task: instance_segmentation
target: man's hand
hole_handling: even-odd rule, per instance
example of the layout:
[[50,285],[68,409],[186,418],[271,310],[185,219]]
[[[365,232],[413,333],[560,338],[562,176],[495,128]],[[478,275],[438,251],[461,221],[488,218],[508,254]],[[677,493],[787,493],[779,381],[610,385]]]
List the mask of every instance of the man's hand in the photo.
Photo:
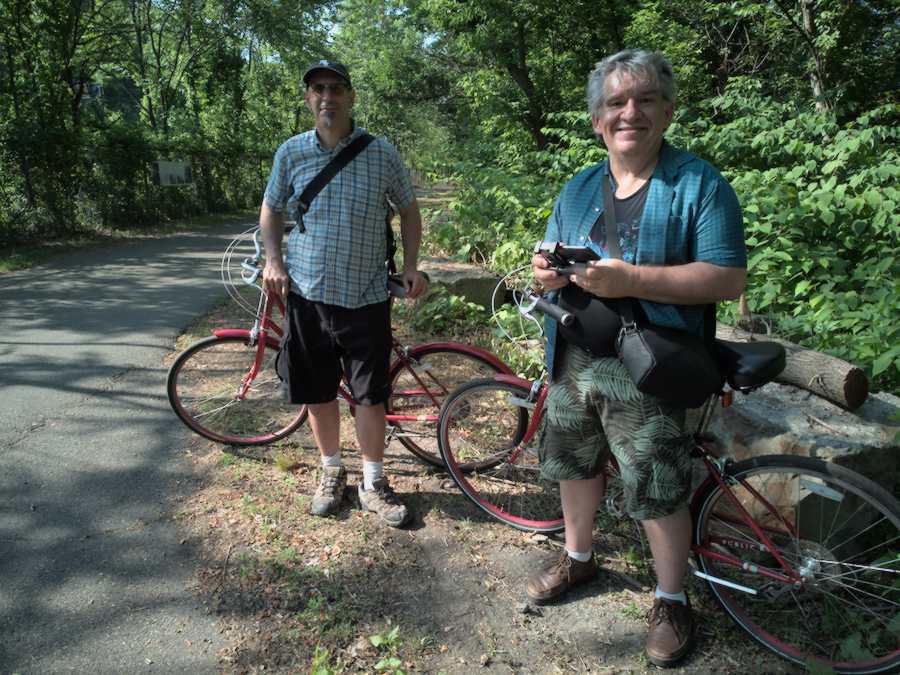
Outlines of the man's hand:
[[282,212],[274,210],[263,201],[260,212],[260,229],[266,257],[266,264],[263,270],[263,288],[272,291],[286,304],[290,283],[288,275],[285,270],[281,245],[284,231],[284,218]]
[[406,298],[411,300],[419,297],[424,294],[428,286],[428,282],[424,274],[417,270],[404,270],[402,277],[403,284],[407,291]]
[[265,289],[273,291],[281,299],[283,303],[286,302],[290,284],[290,280],[284,268],[283,262],[280,258],[276,259],[267,259],[263,274],[263,285]]
[[577,266],[576,271],[569,276],[569,280],[593,295],[605,298],[636,297],[637,279],[638,272],[636,267],[619,259],[606,258],[601,260],[593,261]]
[[533,271],[535,279],[547,290],[556,290],[568,284],[570,279],[564,275],[558,274],[555,270],[551,268],[550,264],[544,256],[538,253],[533,255],[532,262]]

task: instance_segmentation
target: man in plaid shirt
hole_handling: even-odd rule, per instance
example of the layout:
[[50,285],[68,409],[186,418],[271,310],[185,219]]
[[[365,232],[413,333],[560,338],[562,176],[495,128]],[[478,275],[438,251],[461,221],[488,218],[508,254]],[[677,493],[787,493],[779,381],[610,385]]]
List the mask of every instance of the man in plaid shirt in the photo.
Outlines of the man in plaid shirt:
[[385,402],[390,394],[388,375],[391,341],[390,314],[387,285],[385,220],[392,201],[399,211],[403,252],[402,279],[409,299],[420,297],[428,285],[425,276],[416,269],[421,235],[421,215],[408,174],[396,149],[384,139],[375,139],[321,190],[288,238],[285,256],[282,247],[285,209],[292,213],[306,185],[347,145],[366,131],[356,126],[351,115],[356,93],[345,65],[325,60],[312,64],[304,74],[306,104],[315,116],[316,128],[288,139],[277,149],[259,216],[266,253],[263,283],[286,301],[287,313],[278,369],[288,388],[292,402],[308,404],[310,424],[322,457],[323,473],[311,505],[312,514],[324,516],[338,509],[346,484],[346,472],[341,463],[337,390],[343,372],[359,405],[355,415],[357,436],[363,457],[363,485],[358,487],[362,508],[377,513],[389,525],[400,527],[408,521],[409,511],[393,491],[383,473]]

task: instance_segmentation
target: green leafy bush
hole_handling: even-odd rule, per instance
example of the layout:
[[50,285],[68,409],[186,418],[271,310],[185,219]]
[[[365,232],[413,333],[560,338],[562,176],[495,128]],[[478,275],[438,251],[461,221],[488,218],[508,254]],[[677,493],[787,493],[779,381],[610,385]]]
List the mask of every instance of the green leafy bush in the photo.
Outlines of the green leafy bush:
[[749,253],[747,298],[752,311],[770,315],[778,333],[809,348],[830,353],[866,368],[876,389],[897,390],[900,385],[900,216],[897,211],[900,194],[896,186],[900,170],[900,156],[898,152],[900,105],[882,106],[841,127],[829,116],[797,111],[744,89],[716,99],[739,115],[734,121],[720,126],[686,125],[678,132],[691,150],[724,168],[742,202]]
[[464,335],[471,332],[472,325],[484,324],[489,313],[481,305],[467,301],[464,297],[451,294],[444,286],[434,286],[425,299],[414,304],[396,303],[393,310],[404,319],[412,330],[425,335],[446,336]]

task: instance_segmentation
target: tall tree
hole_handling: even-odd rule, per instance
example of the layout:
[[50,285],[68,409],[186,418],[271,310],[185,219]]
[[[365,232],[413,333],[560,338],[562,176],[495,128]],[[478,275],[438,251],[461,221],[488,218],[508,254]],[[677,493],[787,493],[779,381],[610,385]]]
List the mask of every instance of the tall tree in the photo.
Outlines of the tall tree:
[[456,0],[423,0],[422,7],[426,12],[431,26],[452,39],[452,54],[475,71],[458,82],[470,105],[478,112],[488,116],[506,118],[520,125],[528,132],[534,148],[541,150],[547,147],[549,140],[544,131],[551,113],[569,110],[582,98],[586,76],[597,59],[621,48],[626,18],[634,7],[628,2],[580,2],[561,3],[550,0],[488,0],[472,3]]

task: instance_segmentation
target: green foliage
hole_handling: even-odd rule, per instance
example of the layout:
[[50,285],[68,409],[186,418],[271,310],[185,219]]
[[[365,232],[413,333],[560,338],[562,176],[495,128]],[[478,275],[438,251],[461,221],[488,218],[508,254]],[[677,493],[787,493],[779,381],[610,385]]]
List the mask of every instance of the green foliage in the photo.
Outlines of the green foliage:
[[402,668],[402,660],[398,657],[398,653],[403,644],[399,635],[400,625],[395,625],[391,630],[386,633],[380,633],[370,636],[370,642],[383,656],[375,665],[376,671],[393,675],[404,675]]
[[[506,304],[498,309],[492,319],[491,350],[518,375],[527,379],[536,379],[543,371],[544,356],[541,324],[524,319],[520,314],[518,308],[511,304]],[[540,316],[535,317],[540,322]]]
[[337,675],[345,670],[340,658],[333,664],[331,660],[331,655],[329,651],[320,645],[316,645],[315,651],[313,657],[310,667],[310,675]]
[[448,89],[448,74],[429,46],[429,38],[406,3],[395,0],[346,0],[338,6],[338,24],[340,28],[335,37],[334,49],[351,70],[357,91],[355,110],[357,121],[371,132],[389,138],[398,148],[409,163],[420,169],[430,169],[442,162],[451,139],[448,132],[449,121],[438,103]]
[[507,268],[521,265],[529,256],[535,242],[539,239],[552,207],[552,197],[541,177],[514,173],[493,167],[469,164],[459,164],[454,177],[459,187],[458,195],[449,205],[451,219],[431,234],[432,242],[447,254],[457,259],[485,263],[494,263],[497,268]]
[[897,211],[900,194],[896,186],[900,168],[898,120],[900,105],[883,105],[842,126],[830,116],[809,112],[799,112],[743,87],[715,99],[713,105],[731,110],[736,119],[721,126],[698,122],[684,124],[672,132],[694,152],[725,169],[743,205],[749,257],[748,299],[752,311],[775,317],[778,333],[814,349],[827,352],[866,367],[877,388],[900,389],[900,216]]
[[[296,81],[302,64],[322,54],[327,29],[318,22],[326,3],[314,0],[270,6],[184,0],[167,3],[136,0],[129,5],[17,0],[0,5],[0,40],[6,47],[0,55],[0,186],[0,243],[8,244],[68,237],[81,230],[140,227],[183,216],[258,205],[271,158],[277,144],[296,131],[302,117]],[[188,187],[162,188],[152,185],[152,160],[190,159],[196,183]]]
[[429,293],[426,299],[413,305],[398,304],[396,311],[402,315],[414,331],[428,334],[449,336],[465,334],[471,332],[471,326],[485,321],[488,313],[481,305],[467,301],[463,297],[451,294],[444,286],[436,286]]

